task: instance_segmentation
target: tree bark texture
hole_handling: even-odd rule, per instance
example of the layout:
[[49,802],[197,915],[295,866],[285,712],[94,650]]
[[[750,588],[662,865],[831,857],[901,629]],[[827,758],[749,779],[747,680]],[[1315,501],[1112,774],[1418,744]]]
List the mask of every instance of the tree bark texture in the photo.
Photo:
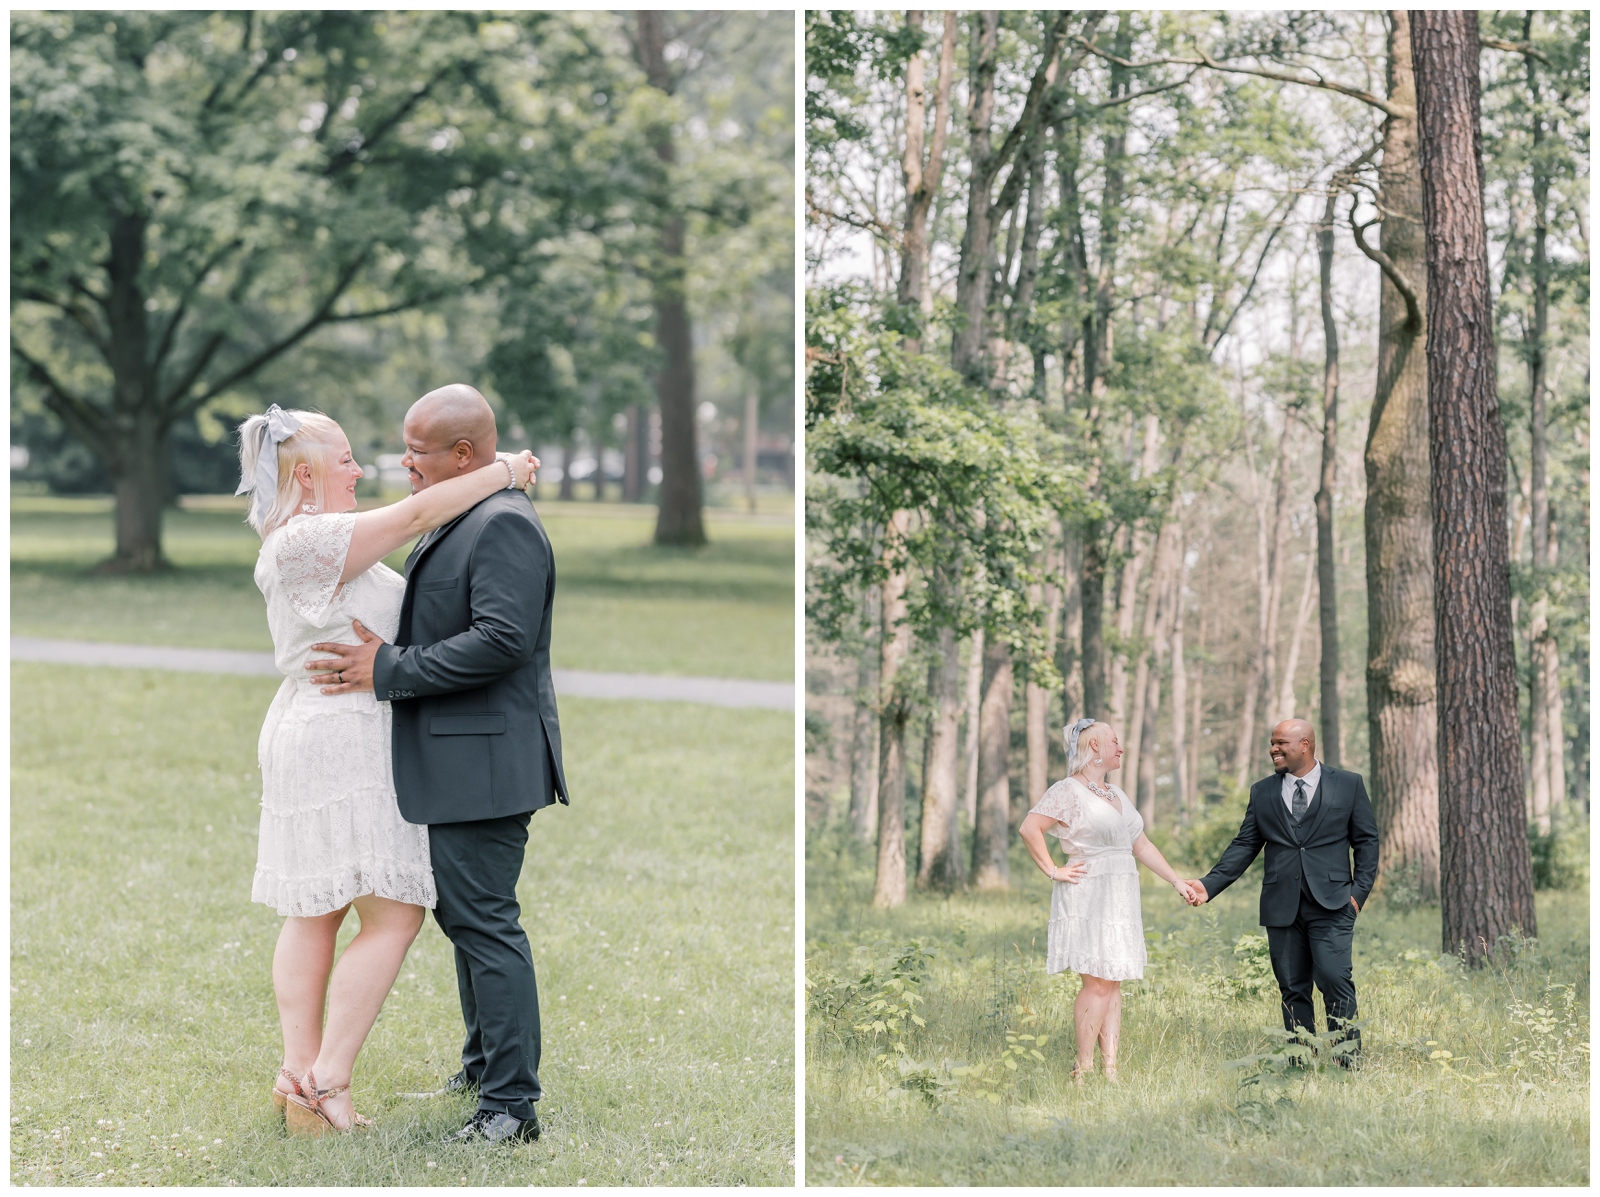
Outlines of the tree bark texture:
[[973,632],[970,644],[964,694],[966,733],[963,759],[965,767],[963,805],[968,827],[975,827],[978,795],[980,723],[985,635],[981,627]]
[[1188,704],[1187,667],[1185,661],[1184,631],[1185,601],[1184,591],[1187,572],[1187,543],[1181,525],[1178,530],[1179,558],[1173,584],[1173,596],[1170,670],[1172,679],[1171,726],[1173,762],[1173,792],[1175,801],[1180,808],[1187,811],[1191,802],[1187,736]]
[[[1437,896],[1439,860],[1434,631],[1433,532],[1428,464],[1428,369],[1422,328],[1411,322],[1404,297],[1386,273],[1381,275],[1377,377],[1364,456],[1367,485],[1365,524],[1368,613],[1367,689],[1370,757],[1369,791],[1380,830],[1380,874],[1416,861],[1423,895]],[[1414,293],[1423,314],[1428,302],[1409,14],[1397,10],[1389,12],[1388,99],[1413,114],[1389,117],[1384,124],[1379,180],[1382,249]]]
[[959,710],[961,694],[961,666],[954,629],[943,627],[938,631],[937,658],[930,666],[929,691],[933,706],[925,759],[919,864],[917,886],[946,892],[960,886],[962,879],[957,817],[961,776],[959,765]]
[[1013,669],[1010,646],[997,641],[986,644],[983,659],[982,697],[979,718],[978,799],[973,841],[972,878],[978,889],[1004,889],[1009,887],[1010,789],[1008,766]]
[[1275,705],[1275,718],[1279,721],[1297,716],[1294,688],[1302,642],[1309,623],[1312,604],[1315,598],[1316,572],[1316,554],[1308,553],[1301,593]]
[[1337,768],[1343,758],[1340,703],[1337,586],[1335,571],[1335,523],[1334,498],[1337,482],[1339,347],[1332,288],[1335,207],[1339,191],[1330,188],[1318,234],[1320,308],[1324,335],[1325,357],[1323,381],[1323,428],[1318,490],[1316,494],[1318,607],[1320,637],[1319,690],[1321,760]]
[[991,222],[991,124],[993,119],[999,13],[991,10],[975,13],[970,46],[968,128],[970,166],[966,221],[960,253],[956,295],[957,323],[952,339],[952,368],[973,382],[982,382],[983,341],[986,330],[993,233]]
[[1083,615],[1081,581],[1082,569],[1082,541],[1075,526],[1068,524],[1063,527],[1062,562],[1060,577],[1061,613],[1057,640],[1058,668],[1063,680],[1063,721],[1070,723],[1081,717],[1084,710],[1083,678],[1081,652]]
[[[648,136],[665,173],[656,253],[651,272],[652,297],[656,313],[656,338],[663,357],[656,381],[661,424],[661,480],[654,543],[695,546],[706,543],[701,507],[702,497],[698,455],[692,333],[686,293],[685,221],[668,198],[673,185],[669,177],[676,158],[671,125],[657,120],[649,126]],[[670,95],[674,85],[665,54],[667,35],[662,12],[645,9],[636,13],[638,56],[650,85]]]
[[1476,11],[1412,11],[1430,307],[1428,344],[1430,453],[1435,539],[1442,917],[1445,951],[1464,943],[1470,960],[1482,961],[1506,933],[1538,934],[1523,802],[1517,684],[1511,625],[1504,433],[1496,395],[1496,351],[1483,206]]
[[[907,577],[892,570],[881,585],[882,631],[879,676],[879,776],[877,861],[873,905],[884,909],[902,904],[906,897],[906,865],[904,831],[905,774],[905,732],[910,708],[898,677],[910,650],[910,626],[905,622]],[[909,525],[908,512],[895,512],[885,533],[885,557],[889,556]]]
[[[930,259],[927,229],[930,212],[940,186],[950,122],[950,98],[954,75],[954,53],[958,19],[955,11],[946,11],[944,19],[932,136],[924,159],[924,125],[926,113],[925,68],[920,50],[908,60],[906,76],[907,106],[905,154],[902,165],[907,195],[907,205],[896,301],[905,308],[921,312],[932,297],[926,270]],[[907,12],[908,27],[920,30],[923,23],[923,12]],[[920,336],[906,341],[909,352],[921,352]]]

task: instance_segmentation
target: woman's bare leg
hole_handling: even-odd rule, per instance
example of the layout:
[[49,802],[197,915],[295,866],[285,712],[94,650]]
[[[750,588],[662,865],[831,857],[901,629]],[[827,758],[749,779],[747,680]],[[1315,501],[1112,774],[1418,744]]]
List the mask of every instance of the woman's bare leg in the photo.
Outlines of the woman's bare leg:
[[1121,982],[1110,981],[1106,983],[1110,990],[1106,1004],[1105,1015],[1099,1031],[1099,1041],[1103,1068],[1108,1080],[1117,1080],[1117,1059],[1122,1001]]
[[1074,1005],[1075,1025],[1077,1048],[1077,1073],[1081,1075],[1093,1072],[1094,1047],[1101,1034],[1111,991],[1117,984],[1086,974],[1081,974],[1082,987]]
[[[327,1020],[313,1068],[319,1089],[349,1084],[355,1060],[396,978],[406,954],[423,923],[425,908],[368,894],[358,898],[353,903],[361,920],[359,932],[347,947],[333,970],[329,986]],[[354,1114],[349,1090],[323,1102],[323,1107],[336,1126],[349,1126]]]
[[[284,1066],[300,1078],[311,1069],[321,1049],[323,1011],[338,931],[347,912],[348,907],[317,917],[288,917],[282,927],[273,958],[272,973],[284,1042]],[[280,1075],[274,1086],[283,1092],[291,1092],[290,1084]]]

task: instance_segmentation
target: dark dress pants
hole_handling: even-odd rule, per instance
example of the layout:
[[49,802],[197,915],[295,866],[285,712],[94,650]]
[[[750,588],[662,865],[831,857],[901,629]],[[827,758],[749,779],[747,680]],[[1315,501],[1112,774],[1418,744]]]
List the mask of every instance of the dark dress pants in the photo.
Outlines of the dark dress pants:
[[528,939],[519,921],[516,885],[522,868],[531,812],[494,819],[429,826],[431,856],[437,892],[436,921],[454,946],[459,991],[466,1032],[461,1058],[466,1076],[479,1085],[479,1110],[505,1113],[522,1120],[532,1119],[541,1090],[537,1074],[541,1049],[540,1024],[535,974]]
[[[1315,900],[1303,884],[1296,919],[1289,927],[1266,927],[1272,967],[1280,989],[1285,1030],[1293,1031],[1299,1026],[1316,1033],[1312,991],[1313,983],[1322,993],[1331,1031],[1357,1015],[1357,1002],[1352,976],[1352,942],[1356,911],[1348,904],[1340,910],[1328,910]],[[1347,1037],[1355,1041],[1359,1051],[1359,1030],[1351,1029]]]

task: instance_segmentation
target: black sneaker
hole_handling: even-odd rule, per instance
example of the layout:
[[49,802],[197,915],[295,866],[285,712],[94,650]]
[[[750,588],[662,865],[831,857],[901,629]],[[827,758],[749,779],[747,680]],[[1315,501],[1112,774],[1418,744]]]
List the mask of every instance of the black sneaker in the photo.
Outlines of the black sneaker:
[[445,1143],[492,1143],[533,1141],[540,1137],[541,1129],[536,1114],[526,1120],[520,1120],[508,1114],[495,1111],[477,1110],[460,1131],[446,1137]]

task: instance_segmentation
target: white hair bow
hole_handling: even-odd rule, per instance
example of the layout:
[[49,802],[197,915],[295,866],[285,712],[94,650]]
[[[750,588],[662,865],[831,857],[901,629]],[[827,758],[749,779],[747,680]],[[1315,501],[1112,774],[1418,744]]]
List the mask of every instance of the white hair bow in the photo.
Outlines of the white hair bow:
[[294,434],[302,426],[299,418],[272,404],[266,411],[256,430],[258,441],[255,457],[254,477],[242,477],[235,496],[254,493],[254,502],[258,516],[263,518],[276,499],[278,484],[278,460],[277,445]]

